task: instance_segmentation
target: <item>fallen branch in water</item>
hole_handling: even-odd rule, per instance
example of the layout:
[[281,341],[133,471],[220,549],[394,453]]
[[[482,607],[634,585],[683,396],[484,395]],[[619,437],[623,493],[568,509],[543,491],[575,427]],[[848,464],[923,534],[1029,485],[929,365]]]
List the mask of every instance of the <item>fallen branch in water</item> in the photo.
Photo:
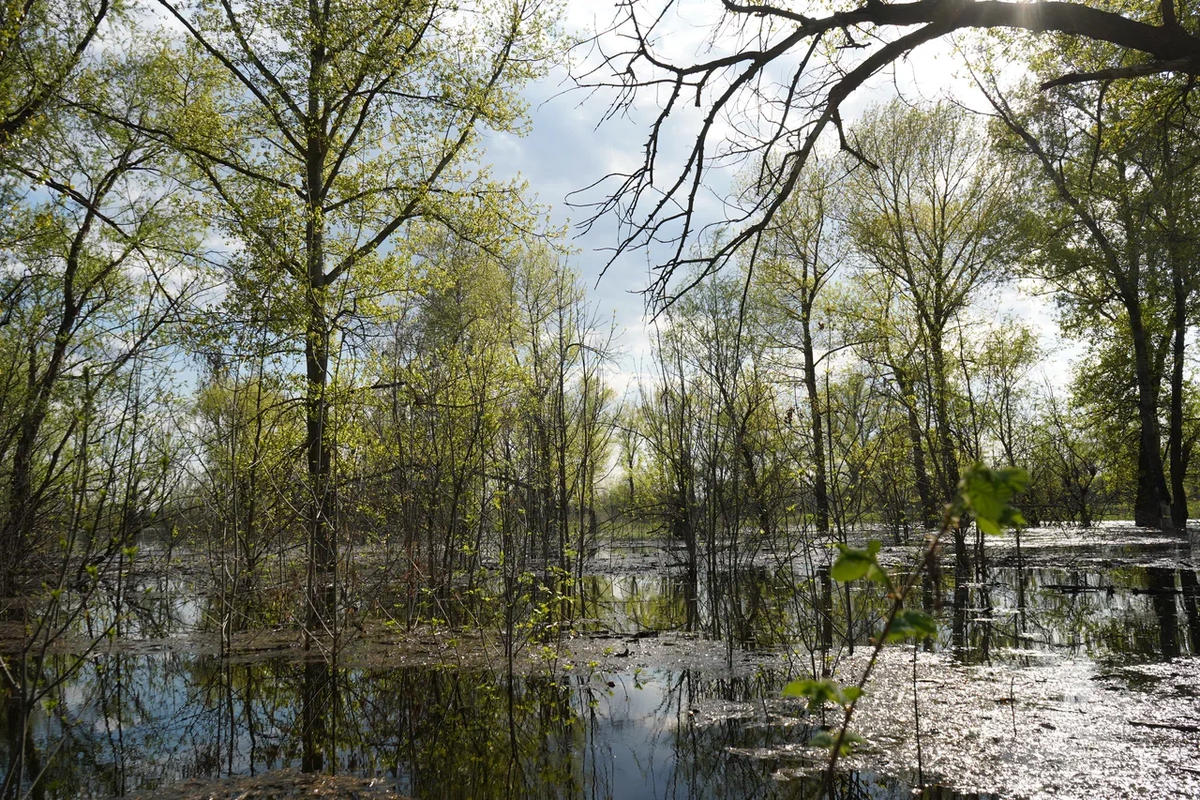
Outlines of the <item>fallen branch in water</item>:
[[1172,723],[1161,723],[1148,721],[1132,720],[1128,724],[1138,727],[1173,730],[1191,733],[1200,733],[1200,725],[1195,725]]

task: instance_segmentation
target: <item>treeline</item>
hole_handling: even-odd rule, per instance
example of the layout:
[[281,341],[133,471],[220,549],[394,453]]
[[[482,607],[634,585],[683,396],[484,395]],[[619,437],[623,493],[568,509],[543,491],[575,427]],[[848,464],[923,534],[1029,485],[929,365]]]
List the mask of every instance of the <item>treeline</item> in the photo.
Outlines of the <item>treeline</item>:
[[[1168,529],[1186,524],[1197,424],[1189,358],[1196,306],[1196,129],[1193,110],[1166,77],[1037,89],[1037,79],[1103,63],[1112,53],[1051,45],[1025,51],[1031,83],[1013,88],[982,80],[994,108],[987,120],[951,104],[877,106],[843,129],[769,221],[736,270],[694,273],[654,320],[649,370],[622,399],[608,382],[618,359],[615,327],[589,301],[560,240],[518,182],[497,178],[485,164],[484,134],[520,134],[527,124],[520,92],[563,54],[556,7],[536,1],[458,5],[363,2],[186,6],[37,1],[3,17],[3,271],[0,275],[0,594],[84,598],[47,616],[64,629],[111,565],[133,558],[146,538],[200,545],[230,606],[222,631],[279,619],[334,632],[364,602],[408,625],[484,588],[484,568],[502,579],[506,599],[531,605],[530,574],[552,595],[556,577],[581,577],[585,557],[610,530],[656,531],[681,549],[694,579],[786,539],[814,542],[869,524],[886,526],[899,541],[936,524],[963,468],[978,460],[1026,465],[1034,479],[1022,505],[1030,521],[1090,524],[1106,515],[1132,513],[1139,524]],[[1020,289],[1053,296],[1062,330],[1085,349],[1064,381],[1030,321],[997,316],[998,294]],[[756,209],[779,176],[745,173],[735,195]],[[767,169],[785,173],[795,155],[781,148]],[[960,564],[969,558],[965,528],[955,544]]]
[[[1200,430],[1191,365],[1198,269],[1196,116],[1167,79],[1039,90],[1039,77],[1086,70],[1111,55],[1045,48],[1031,54],[1029,83],[1003,90],[993,81],[980,81],[995,113],[986,118],[949,102],[918,105],[897,101],[872,108],[845,129],[842,149],[823,151],[733,270],[710,274],[703,256],[657,319],[652,379],[643,385],[623,460],[630,468],[628,502],[686,548],[691,565],[749,558],[784,536],[843,538],[858,525],[884,526],[900,542],[937,524],[964,468],[976,461],[1022,465],[1033,475],[1020,507],[1032,524],[1092,523],[1116,515],[1162,530],[1183,530],[1196,483],[1193,449]],[[1083,352],[1070,363],[1040,344],[1053,319],[1025,319],[1003,312],[1018,291],[1052,299],[1061,332]],[[761,171],[745,176],[737,191],[746,209],[763,207],[759,187],[779,180]],[[958,527],[954,549],[960,568],[971,562],[967,531]],[[772,165],[786,175],[787,156]],[[708,248],[719,253],[723,233]]]
[[530,559],[565,566],[596,529],[594,509],[614,400],[600,376],[612,353],[612,326],[589,305],[560,239],[521,182],[493,175],[481,146],[484,135],[520,135],[528,126],[520,91],[563,55],[555,3],[511,3],[171,4],[37,0],[3,8],[0,81],[3,85],[3,268],[0,277],[0,595],[53,597],[35,616],[50,641],[86,612],[90,596],[147,542],[192,543],[209,555],[212,575],[232,605],[220,629],[232,632],[266,613],[293,619],[315,634],[330,630],[384,578],[362,575],[353,597],[343,594],[357,570],[350,545],[375,548],[390,591],[429,609],[427,596],[501,551],[514,581]]

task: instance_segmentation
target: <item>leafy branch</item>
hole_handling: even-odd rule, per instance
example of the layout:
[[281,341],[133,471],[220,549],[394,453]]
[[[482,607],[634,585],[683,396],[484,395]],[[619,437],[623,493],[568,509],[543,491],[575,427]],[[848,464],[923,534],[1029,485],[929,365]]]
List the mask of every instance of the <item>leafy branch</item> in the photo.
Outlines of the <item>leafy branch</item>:
[[[903,580],[896,579],[877,561],[882,542],[872,539],[864,550],[838,543],[839,553],[830,571],[832,578],[842,583],[865,579],[882,585],[892,603],[866,667],[856,684],[842,687],[832,680],[800,680],[789,683],[783,690],[783,695],[808,698],[810,712],[832,702],[843,709],[842,723],[836,733],[821,731],[809,741],[811,745],[828,749],[830,754],[822,786],[822,795],[831,789],[839,757],[850,754],[864,739],[849,728],[852,718],[884,646],[888,642],[923,639],[936,634],[936,621],[923,610],[906,607],[906,600],[921,576],[921,567],[911,570]],[[955,498],[945,506],[940,528],[930,539],[922,563],[928,563],[935,557],[942,537],[972,519],[982,532],[994,535],[1026,523],[1020,511],[1010,504],[1011,499],[1029,485],[1029,475],[1021,468],[995,469],[976,463],[961,478]]]

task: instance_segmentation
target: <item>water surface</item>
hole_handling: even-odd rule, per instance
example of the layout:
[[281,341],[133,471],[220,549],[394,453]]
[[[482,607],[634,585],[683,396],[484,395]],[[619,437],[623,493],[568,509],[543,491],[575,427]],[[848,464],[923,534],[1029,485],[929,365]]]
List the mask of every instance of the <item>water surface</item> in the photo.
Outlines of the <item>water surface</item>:
[[[221,605],[198,577],[142,577],[126,592],[118,634],[92,654],[37,713],[32,727],[35,762],[46,770],[39,797],[104,797],[159,790],[181,781],[257,775],[283,769],[373,777],[400,795],[427,797],[799,798],[812,796],[820,782],[824,753],[806,745],[812,734],[839,718],[833,709],[813,713],[780,693],[790,678],[827,669],[849,681],[863,670],[885,601],[869,589],[827,586],[819,574],[778,552],[688,581],[663,550],[602,551],[593,559],[563,641],[524,640],[509,662],[502,640],[446,629],[404,631],[371,620],[348,632],[337,655],[304,649],[293,629],[232,637],[220,629]],[[837,776],[837,797],[902,798],[924,783],[927,797],[1200,797],[1200,720],[1196,562],[1187,540],[1110,526],[1085,532],[1040,530],[989,543],[986,562],[956,576],[951,565],[923,589],[922,601],[939,619],[938,635],[918,644],[887,647],[854,725],[869,740]],[[7,763],[19,739],[11,712],[0,763]],[[84,627],[102,631],[112,612],[98,605]],[[79,656],[66,647],[54,656],[64,665]],[[907,551],[893,547],[884,556],[901,564]]]

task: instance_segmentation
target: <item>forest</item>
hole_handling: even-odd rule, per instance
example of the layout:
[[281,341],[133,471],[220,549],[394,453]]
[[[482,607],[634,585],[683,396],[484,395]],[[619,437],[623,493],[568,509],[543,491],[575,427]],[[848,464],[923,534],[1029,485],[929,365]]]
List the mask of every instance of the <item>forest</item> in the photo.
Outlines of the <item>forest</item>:
[[1200,91],[1200,7],[1189,1],[805,0],[0,0],[0,795],[4,798],[209,797],[1200,798],[1200,534],[1188,518],[1200,495]]

